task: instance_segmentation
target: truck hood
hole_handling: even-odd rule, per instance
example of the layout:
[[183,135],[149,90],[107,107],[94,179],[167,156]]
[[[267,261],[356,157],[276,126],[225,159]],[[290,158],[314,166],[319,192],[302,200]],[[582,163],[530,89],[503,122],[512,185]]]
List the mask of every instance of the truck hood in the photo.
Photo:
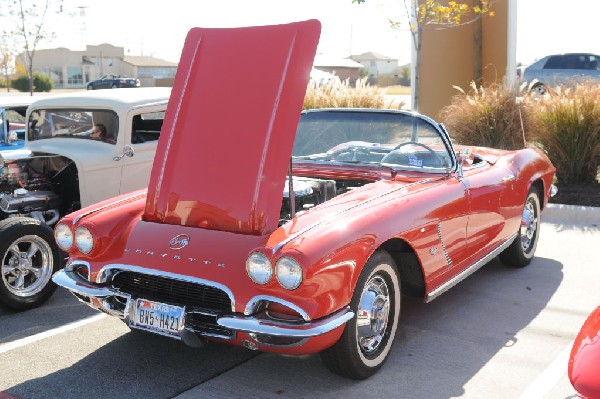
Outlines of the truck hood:
[[320,23],[314,20],[283,25],[226,29],[192,29],[186,39],[165,118],[151,175],[143,219],[147,221],[256,235],[262,235],[277,229],[283,187],[291,155],[301,109],[320,32]]

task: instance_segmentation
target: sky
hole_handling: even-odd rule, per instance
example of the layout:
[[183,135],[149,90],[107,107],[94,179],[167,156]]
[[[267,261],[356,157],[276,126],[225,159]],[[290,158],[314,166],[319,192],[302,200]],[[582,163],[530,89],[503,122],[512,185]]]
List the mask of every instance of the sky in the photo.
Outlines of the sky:
[[[394,30],[389,27],[389,18],[406,21],[403,0],[367,0],[365,4],[353,4],[351,0],[154,0],[64,0],[62,15],[49,18],[48,25],[56,34],[56,39],[42,43],[39,48],[67,47],[72,50],[84,50],[85,44],[94,45],[106,43],[125,48],[125,55],[147,55],[178,63],[187,30],[193,27],[229,27],[274,24],[317,18],[322,22],[322,32],[318,52],[329,57],[345,58],[351,55],[371,51],[398,59],[401,65],[411,61],[411,38],[408,30]],[[594,33],[600,11],[600,0],[517,0],[517,61],[526,65],[546,55],[567,52],[589,52],[600,54],[600,43]]]

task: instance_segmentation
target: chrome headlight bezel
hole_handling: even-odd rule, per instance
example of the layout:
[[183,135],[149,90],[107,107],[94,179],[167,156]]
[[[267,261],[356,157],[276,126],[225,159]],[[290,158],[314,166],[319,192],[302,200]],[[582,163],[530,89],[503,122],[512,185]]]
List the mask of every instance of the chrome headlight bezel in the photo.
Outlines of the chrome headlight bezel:
[[75,231],[75,243],[79,251],[85,254],[89,254],[93,250],[94,246],[94,239],[92,234],[88,228],[84,226],[79,226]]
[[284,256],[277,260],[275,268],[275,272],[277,280],[282,287],[288,290],[293,290],[299,287],[303,280],[303,271],[298,261],[293,258],[286,256]]
[[252,252],[248,257],[246,261],[246,270],[247,274],[252,281],[257,284],[262,285],[267,284],[271,280],[273,273],[273,269],[272,264],[269,258],[264,254],[260,252]]
[[55,240],[60,249],[64,251],[69,251],[72,247],[74,242],[74,238],[73,233],[71,229],[67,224],[63,223],[59,223],[54,230],[54,234]]

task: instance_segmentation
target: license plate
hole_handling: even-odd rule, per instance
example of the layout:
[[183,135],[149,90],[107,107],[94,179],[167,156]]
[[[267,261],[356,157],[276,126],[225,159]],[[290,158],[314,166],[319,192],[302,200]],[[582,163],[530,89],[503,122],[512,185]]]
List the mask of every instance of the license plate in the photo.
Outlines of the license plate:
[[133,319],[133,325],[140,328],[164,334],[178,336],[179,332],[183,325],[184,308],[143,299],[137,299],[135,316]]

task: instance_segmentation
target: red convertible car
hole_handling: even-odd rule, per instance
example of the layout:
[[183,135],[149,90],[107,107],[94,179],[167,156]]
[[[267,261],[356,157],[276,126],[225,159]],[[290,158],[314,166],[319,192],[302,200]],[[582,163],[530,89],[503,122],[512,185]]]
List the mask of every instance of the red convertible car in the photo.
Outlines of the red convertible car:
[[[366,379],[381,367],[389,353],[399,324],[402,295],[414,295],[431,301],[498,255],[510,266],[523,267],[532,261],[539,236],[540,217],[551,192],[555,169],[544,155],[532,150],[508,151],[479,148],[455,148],[443,126],[417,113],[390,110],[332,109],[300,112],[320,29],[317,20],[286,25],[232,29],[193,29],[186,40],[162,130],[148,189],[106,201],[66,216],[55,228],[56,241],[69,255],[68,265],[53,278],[88,305],[122,319],[128,326],[199,345],[209,339],[257,350],[289,354],[321,353],[324,363],[334,372],[353,379]],[[244,75],[236,69],[244,64]],[[247,65],[248,53],[254,61]]]
[[591,399],[600,398],[600,305],[591,313],[585,322],[575,340],[571,351],[568,369],[568,373],[571,383],[581,397]]

